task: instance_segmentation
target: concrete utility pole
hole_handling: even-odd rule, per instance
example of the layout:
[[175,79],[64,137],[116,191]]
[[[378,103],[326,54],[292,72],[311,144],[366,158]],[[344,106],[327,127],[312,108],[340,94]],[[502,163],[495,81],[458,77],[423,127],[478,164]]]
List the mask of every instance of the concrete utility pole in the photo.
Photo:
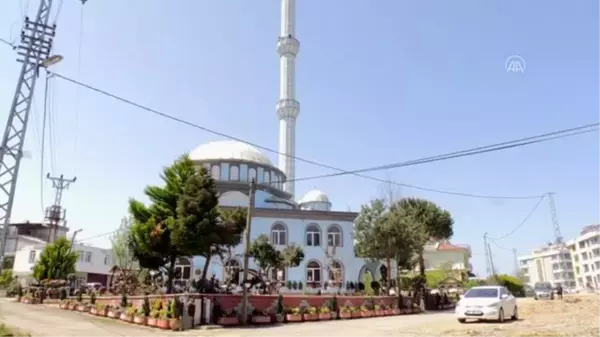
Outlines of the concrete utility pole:
[[486,269],[486,273],[488,277],[491,275],[490,255],[489,252],[489,245],[487,239],[488,232],[487,234],[487,232],[483,234],[484,246],[485,255]]
[[64,221],[66,217],[66,210],[61,207],[61,204],[63,191],[69,187],[71,183],[75,183],[77,179],[75,176],[73,179],[65,179],[63,175],[59,177],[51,177],[49,172],[46,178],[52,181],[53,187],[56,190],[54,204],[46,209],[46,218],[50,223],[50,228],[48,236],[48,243],[52,242],[56,240],[57,229],[61,221]]
[[515,276],[518,277],[519,277],[520,274],[520,270],[518,262],[517,254],[517,250],[514,248],[512,249],[515,266]]
[[74,232],[72,236],[71,243],[69,250],[69,254],[72,251],[75,240],[77,234],[83,230],[81,229],[79,229],[75,231]]
[[247,212],[247,217],[245,234],[244,243],[244,265],[242,286],[243,290],[242,309],[242,322],[241,322],[244,326],[247,322],[247,318],[248,292],[249,291],[248,286],[249,255],[251,235],[251,226],[252,216],[255,205],[255,201],[256,183],[254,177],[250,183],[250,187],[249,206]]
[[487,248],[489,253],[490,259],[489,261],[490,265],[491,272],[493,277],[495,278],[496,276],[496,271],[494,266],[492,254],[490,245],[491,244],[487,243]]
[[24,144],[31,105],[37,79],[41,67],[46,67],[60,60],[60,57],[50,57],[56,25],[48,26],[52,0],[41,0],[36,16],[33,22],[26,16],[21,36],[21,40],[17,48],[18,60],[22,65],[15,93],[8,117],[4,134],[0,148],[0,221],[3,225],[0,246],[0,269],[3,262],[10,222],[16,186]]

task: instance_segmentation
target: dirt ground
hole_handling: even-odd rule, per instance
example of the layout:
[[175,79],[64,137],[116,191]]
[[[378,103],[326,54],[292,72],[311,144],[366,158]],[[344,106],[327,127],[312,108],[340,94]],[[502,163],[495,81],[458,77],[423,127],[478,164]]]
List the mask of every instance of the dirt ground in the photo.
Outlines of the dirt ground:
[[585,336],[600,336],[600,303],[598,294],[566,295],[563,300],[554,300],[538,301],[528,298],[519,300],[519,321],[501,324],[495,323],[482,323],[478,322],[456,325],[452,329],[445,326],[435,327],[431,335],[456,336]]

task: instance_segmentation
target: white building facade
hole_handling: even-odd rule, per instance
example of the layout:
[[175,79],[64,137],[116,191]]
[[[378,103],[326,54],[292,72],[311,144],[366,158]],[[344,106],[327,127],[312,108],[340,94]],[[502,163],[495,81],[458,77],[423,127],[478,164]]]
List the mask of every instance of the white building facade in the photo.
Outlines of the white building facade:
[[[518,257],[519,267],[522,274],[528,284],[533,286],[538,282],[548,282],[555,286],[559,285],[572,288],[576,287],[575,276],[570,251],[562,249],[557,245],[549,244],[548,246],[537,249],[528,255]],[[561,258],[564,263],[561,267]]]
[[[105,286],[109,284],[111,271],[113,264],[112,253],[110,249],[106,249],[80,244],[75,244],[72,250],[79,253],[79,258],[76,265],[76,278],[75,287],[87,283],[100,283]],[[17,276],[21,279],[25,281],[32,278],[32,271],[47,243],[39,243],[21,247],[15,254],[15,258],[13,268],[13,275]]]
[[571,254],[576,279],[577,287],[583,289],[600,289],[600,225],[597,224],[584,227],[580,233],[580,236],[568,243]]

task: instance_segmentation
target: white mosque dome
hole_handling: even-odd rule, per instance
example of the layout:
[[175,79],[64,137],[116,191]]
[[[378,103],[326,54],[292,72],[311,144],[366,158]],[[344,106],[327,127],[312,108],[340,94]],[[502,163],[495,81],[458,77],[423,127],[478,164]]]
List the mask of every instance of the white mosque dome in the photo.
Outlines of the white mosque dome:
[[273,166],[272,162],[258,148],[242,142],[231,140],[224,140],[222,141],[218,141],[206,143],[199,146],[190,152],[189,157],[194,161],[234,160],[244,161],[248,162],[257,163],[264,165]]
[[305,194],[302,199],[298,202],[299,204],[312,203],[330,203],[329,199],[326,194],[319,190],[315,189],[313,189]]

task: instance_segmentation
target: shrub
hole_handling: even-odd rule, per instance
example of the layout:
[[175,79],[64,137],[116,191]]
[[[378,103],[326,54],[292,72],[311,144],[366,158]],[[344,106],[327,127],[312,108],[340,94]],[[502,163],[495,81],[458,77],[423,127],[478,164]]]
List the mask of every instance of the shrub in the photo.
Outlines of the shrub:
[[126,295],[124,293],[121,298],[120,306],[123,308],[126,308],[128,304],[128,300]]
[[298,284],[298,290],[302,290],[303,288],[303,283],[301,280]]
[[288,280],[286,283],[286,288],[291,289],[292,289],[292,282]]
[[13,279],[13,276],[12,269],[3,269],[0,275],[0,288],[2,288],[3,289],[8,287]]
[[525,297],[525,289],[522,281],[515,277],[508,275],[498,275],[496,278],[498,283],[503,286],[507,288],[515,297]]
[[292,288],[293,290],[297,290],[298,289],[298,285],[297,281],[293,281],[292,284]]
[[284,314],[283,297],[282,295],[279,295],[277,299],[276,307],[275,308],[276,314]]
[[82,302],[83,300],[83,294],[80,290],[77,295],[77,302]]
[[90,298],[90,304],[94,305],[96,302],[96,292],[92,292]]
[[151,310],[150,306],[150,302],[148,297],[149,296],[145,295],[142,307],[144,314],[144,316],[149,316]]
[[330,303],[330,308],[329,308],[331,312],[333,312],[337,313],[338,309],[338,300],[337,295],[334,295]]
[[62,301],[66,299],[67,297],[67,290],[65,288],[61,288],[59,294],[59,299]]
[[371,287],[375,295],[378,295],[381,288],[381,286],[379,282],[377,281],[372,281],[370,284]]

